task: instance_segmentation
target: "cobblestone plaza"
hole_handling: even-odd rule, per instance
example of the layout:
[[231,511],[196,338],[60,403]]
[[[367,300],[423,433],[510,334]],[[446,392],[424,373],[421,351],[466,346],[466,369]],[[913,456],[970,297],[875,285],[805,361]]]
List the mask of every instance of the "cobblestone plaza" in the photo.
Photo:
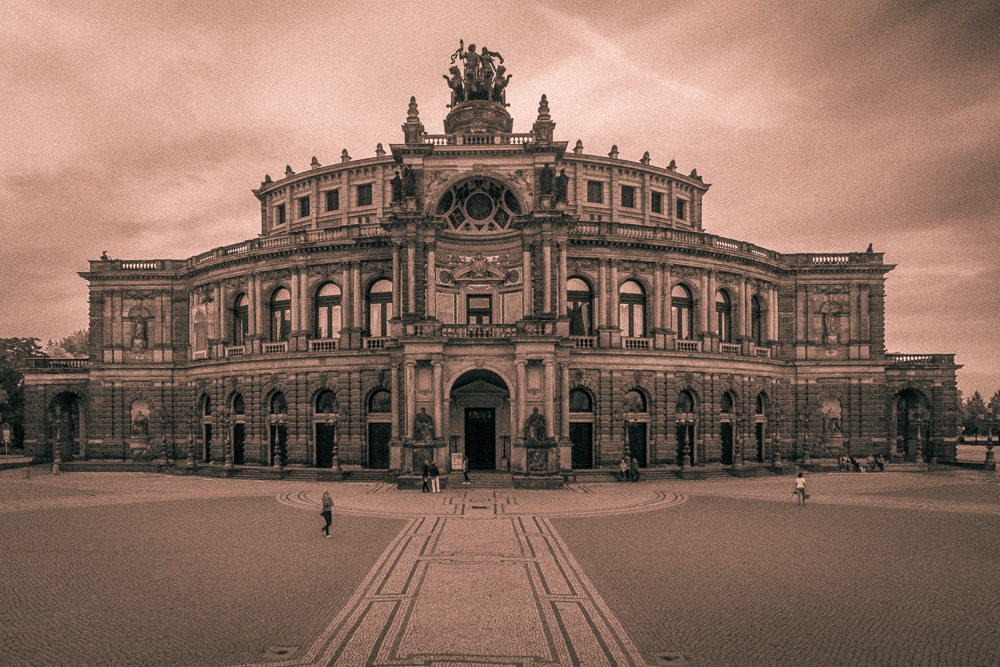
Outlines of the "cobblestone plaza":
[[[991,474],[962,472],[808,475],[811,500],[804,508],[795,504],[790,477],[569,484],[559,491],[467,487],[432,495],[387,484],[224,479],[131,473],[76,473],[53,475],[36,466],[27,479],[19,469],[0,472],[0,648],[6,665],[622,665],[993,665],[1000,654],[997,559],[1000,554],[1000,485]],[[335,500],[332,539],[322,537],[318,501],[326,489]]]

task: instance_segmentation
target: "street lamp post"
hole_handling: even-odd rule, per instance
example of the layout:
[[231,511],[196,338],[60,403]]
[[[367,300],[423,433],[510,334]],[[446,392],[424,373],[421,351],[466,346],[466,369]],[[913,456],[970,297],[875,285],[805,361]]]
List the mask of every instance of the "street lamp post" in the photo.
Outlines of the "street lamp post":
[[782,462],[780,448],[780,428],[783,417],[783,413],[780,408],[779,408],[774,411],[774,436],[773,434],[774,441],[772,453],[772,467],[779,469],[782,467]]
[[920,463],[923,459],[923,451],[921,434],[922,432],[923,411],[922,406],[918,404],[915,407],[913,411],[915,424],[916,424],[916,441],[914,451],[914,462]]
[[334,428],[334,434],[332,450],[332,469],[336,471],[340,471],[342,470],[339,458],[339,417],[340,417],[339,413],[333,413],[329,418]]

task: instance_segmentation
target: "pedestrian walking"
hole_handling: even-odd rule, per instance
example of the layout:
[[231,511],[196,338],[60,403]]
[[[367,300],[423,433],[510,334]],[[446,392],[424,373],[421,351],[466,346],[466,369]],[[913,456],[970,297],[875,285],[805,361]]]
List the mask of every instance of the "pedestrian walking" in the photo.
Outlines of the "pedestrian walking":
[[321,516],[324,518],[325,524],[321,530],[325,533],[326,537],[331,537],[329,531],[332,521],[332,509],[334,505],[332,499],[327,491],[324,491],[322,498],[322,505]]
[[639,464],[636,458],[632,458],[630,466],[630,474],[632,482],[638,482],[640,477]]
[[795,487],[792,494],[798,496],[798,504],[804,505],[809,495],[807,492],[803,473],[799,472],[795,482]]
[[623,457],[620,462],[619,466],[620,470],[620,481],[626,481],[629,473],[629,463],[627,457]]
[[464,479],[463,484],[466,485],[471,485],[471,481],[468,475],[468,457],[463,453],[462,460],[462,470]]
[[429,484],[430,476],[430,471],[428,459],[424,459],[422,469],[422,492],[430,492]]
[[440,493],[439,469],[435,461],[431,461],[429,465],[429,469],[432,493]]

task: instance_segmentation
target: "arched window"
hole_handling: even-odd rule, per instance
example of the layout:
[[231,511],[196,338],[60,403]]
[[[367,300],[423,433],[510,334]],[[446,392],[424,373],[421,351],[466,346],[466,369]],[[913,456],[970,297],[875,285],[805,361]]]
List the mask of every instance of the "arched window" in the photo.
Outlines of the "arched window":
[[570,321],[570,336],[593,336],[593,293],[588,283],[581,279],[573,277],[567,281],[567,308]]
[[336,396],[334,392],[327,390],[320,393],[316,401],[316,414],[331,414],[337,412],[337,405]]
[[207,417],[211,416],[212,412],[211,397],[205,394],[203,402],[203,416]]
[[369,399],[368,410],[369,413],[387,413],[391,412],[391,393],[385,390],[379,390],[374,392]]
[[632,390],[625,395],[625,410],[629,413],[643,413],[647,412],[646,401],[644,396],[640,391]]
[[236,415],[245,415],[245,402],[241,394],[237,394],[233,400],[233,413]]
[[393,316],[392,292],[393,288],[392,281],[385,279],[380,279],[371,286],[368,292],[368,330],[371,337],[388,337],[388,322]]
[[679,393],[676,411],[679,414],[692,414],[694,411],[694,399],[692,395],[689,391],[683,391]]
[[720,411],[725,415],[730,415],[733,411],[734,406],[734,402],[732,396],[728,392],[724,392],[721,397],[721,406]]
[[765,411],[764,394],[758,394],[756,398],[755,407],[755,415],[764,415]]
[[690,291],[683,285],[675,285],[671,292],[671,302],[672,320],[674,324],[677,339],[688,340],[693,340],[693,328],[692,323],[693,301]]
[[715,300],[717,319],[717,332],[720,342],[727,343],[731,343],[733,339],[732,332],[732,307],[730,299],[727,293],[723,290],[719,290],[716,295]]
[[593,411],[592,403],[589,393],[581,389],[572,389],[569,395],[569,411],[572,413],[588,413]]
[[286,415],[288,411],[287,406],[287,401],[283,392],[276,392],[272,397],[270,403],[270,414],[277,415]]
[[632,337],[643,337],[645,333],[645,296],[642,288],[636,281],[628,280],[623,283],[619,291],[619,323],[623,336]]
[[241,294],[236,299],[233,310],[233,316],[232,320],[233,324],[232,341],[234,346],[245,345],[246,336],[249,334],[248,327],[249,322],[248,311],[249,300],[246,294]]
[[318,290],[315,302],[315,336],[319,339],[327,339],[339,337],[341,326],[341,302],[342,298],[340,289],[335,283],[326,283]]
[[755,295],[751,299],[751,338],[755,345],[759,347],[764,345],[762,334],[762,316],[761,301],[759,297]]
[[271,342],[287,341],[290,333],[291,323],[291,295],[288,289],[282,287],[275,291],[271,300],[270,339]]

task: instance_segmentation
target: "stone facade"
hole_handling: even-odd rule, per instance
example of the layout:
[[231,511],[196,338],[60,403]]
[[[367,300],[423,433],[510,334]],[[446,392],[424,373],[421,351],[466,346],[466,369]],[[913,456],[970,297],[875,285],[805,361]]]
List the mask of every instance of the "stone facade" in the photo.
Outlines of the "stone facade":
[[[557,140],[544,96],[531,132],[514,135],[500,101],[456,102],[440,136],[426,133],[412,98],[400,143],[359,161],[344,153],[339,163],[265,180],[255,192],[261,206],[261,236],[182,260],[95,260],[81,275],[90,286],[90,359],[38,361],[26,371],[27,450],[40,460],[154,457],[203,461],[333,467],[340,465],[408,472],[430,457],[448,469],[454,452],[466,454],[472,466],[541,474],[615,465],[627,450],[642,466],[728,464],[743,461],[881,453],[896,458],[954,458],[958,423],[954,355],[887,355],[884,330],[885,276],[892,269],[878,252],[781,254],[753,243],[714,236],[703,229],[703,199],[710,188],[697,173],[619,159],[616,147],[604,158]],[[526,437],[525,423],[535,410],[545,418],[545,438]]]

